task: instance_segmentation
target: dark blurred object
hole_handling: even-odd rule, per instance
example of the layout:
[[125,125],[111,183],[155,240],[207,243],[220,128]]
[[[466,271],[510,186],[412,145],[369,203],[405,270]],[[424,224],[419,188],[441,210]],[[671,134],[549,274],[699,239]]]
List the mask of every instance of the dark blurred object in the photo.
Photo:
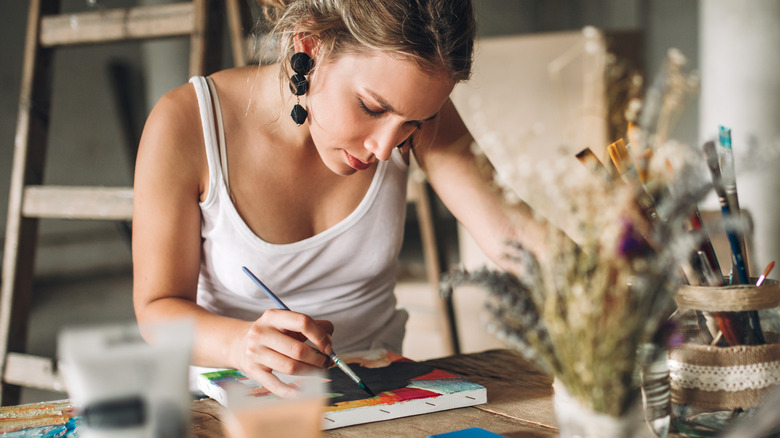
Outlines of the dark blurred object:
[[746,437],[757,438],[780,437],[780,415],[777,414],[780,409],[780,387],[769,394],[754,415],[747,417],[734,428],[723,435],[723,438],[744,438]]

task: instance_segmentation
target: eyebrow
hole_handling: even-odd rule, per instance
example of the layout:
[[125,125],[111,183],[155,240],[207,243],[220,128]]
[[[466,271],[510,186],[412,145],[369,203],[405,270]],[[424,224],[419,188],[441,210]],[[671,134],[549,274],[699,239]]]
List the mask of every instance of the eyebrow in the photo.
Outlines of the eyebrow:
[[[391,113],[398,115],[398,112],[385,100],[383,98],[372,91],[366,89],[366,91],[372,98],[376,100],[379,105],[385,110]],[[408,120],[408,122],[423,123],[434,119],[438,116],[439,112],[438,112],[433,115],[423,120]]]

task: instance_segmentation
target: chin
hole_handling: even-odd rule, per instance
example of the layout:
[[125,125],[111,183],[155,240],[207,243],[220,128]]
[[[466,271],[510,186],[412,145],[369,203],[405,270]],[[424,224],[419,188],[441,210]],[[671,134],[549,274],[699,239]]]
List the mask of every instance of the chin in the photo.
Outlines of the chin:
[[359,172],[359,171],[355,169],[348,166],[346,166],[339,172],[334,172],[342,176],[350,176],[355,174]]
[[342,176],[348,176],[353,175],[359,171],[350,166],[346,163],[342,162],[324,162],[325,166],[331,171],[335,174]]
[[335,149],[325,153],[320,153],[320,158],[325,166],[333,173],[342,176],[348,176],[353,175],[360,170],[353,168],[345,158],[343,150],[339,149]]

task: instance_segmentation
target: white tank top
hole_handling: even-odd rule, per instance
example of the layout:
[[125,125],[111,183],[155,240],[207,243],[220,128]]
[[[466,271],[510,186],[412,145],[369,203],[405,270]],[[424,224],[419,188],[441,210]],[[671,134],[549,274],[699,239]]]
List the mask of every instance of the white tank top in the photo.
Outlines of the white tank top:
[[389,161],[379,163],[367,193],[355,210],[336,225],[311,237],[290,244],[271,244],[258,237],[241,218],[230,198],[222,119],[218,97],[210,78],[193,77],[190,81],[195,87],[199,104],[209,170],[209,183],[207,197],[200,205],[202,216],[202,250],[197,299],[198,304],[216,314],[254,321],[267,309],[275,308],[274,304],[240,268],[244,265],[266,284],[291,310],[309,315],[314,318],[330,320],[334,325],[333,342],[334,350],[341,353],[376,348],[386,348],[400,353],[408,314],[403,309],[397,309],[394,291],[398,258],[403,238],[406,207],[406,182],[408,166],[397,149]]

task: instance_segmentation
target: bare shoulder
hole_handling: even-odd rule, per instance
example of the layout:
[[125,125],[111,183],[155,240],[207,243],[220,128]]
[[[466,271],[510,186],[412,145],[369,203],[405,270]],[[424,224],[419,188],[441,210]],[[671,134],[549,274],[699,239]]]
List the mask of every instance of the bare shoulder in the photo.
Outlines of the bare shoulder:
[[248,91],[260,92],[267,88],[271,82],[276,85],[276,90],[280,90],[281,81],[278,64],[260,66],[252,65],[227,69],[216,72],[209,76],[214,81],[218,88],[224,89],[229,93],[235,92],[244,95],[252,94]]
[[220,113],[223,123],[229,168],[236,170],[242,164],[235,164],[234,160],[240,156],[239,160],[250,159],[246,154],[256,154],[260,149],[270,152],[267,147],[288,144],[289,134],[282,121],[290,119],[281,116],[290,111],[292,104],[283,100],[292,94],[282,88],[283,82],[279,75],[279,65],[265,65],[234,68],[221,71],[211,75],[219,102]]
[[166,93],[153,108],[146,122],[139,146],[136,168],[136,183],[152,180],[158,183],[196,185],[198,192],[203,184],[201,180],[205,169],[207,178],[207,167],[199,108],[196,94],[193,85],[188,83]]
[[188,83],[171,90],[161,97],[152,110],[147,120],[141,141],[142,145],[150,139],[143,137],[150,137],[154,140],[159,136],[190,137],[200,133],[201,129],[194,130],[193,128],[200,128],[200,122],[198,102],[193,85]]

